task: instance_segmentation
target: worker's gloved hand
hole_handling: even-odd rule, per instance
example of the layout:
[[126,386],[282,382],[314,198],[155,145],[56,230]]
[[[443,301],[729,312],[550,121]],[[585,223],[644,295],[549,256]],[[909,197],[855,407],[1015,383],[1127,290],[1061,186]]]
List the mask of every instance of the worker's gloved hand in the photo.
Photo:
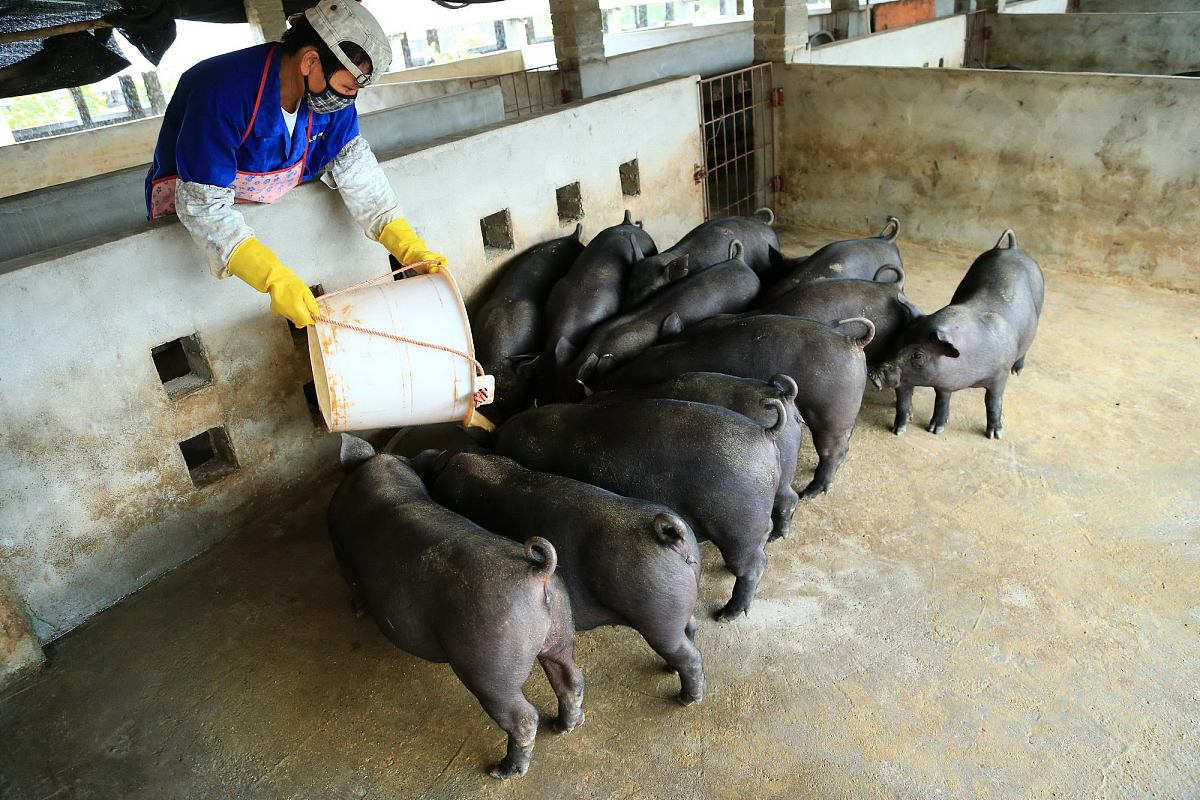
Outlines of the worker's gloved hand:
[[428,261],[435,263],[417,267],[416,271],[422,274],[435,273],[442,267],[447,266],[447,258],[429,250],[424,242],[403,218],[397,218],[385,226],[379,235],[379,242],[403,265],[407,266]]
[[227,270],[260,292],[269,292],[271,296],[271,311],[285,317],[298,327],[302,328],[314,324],[313,315],[320,312],[314,296],[308,286],[290,269],[285,266],[272,251],[255,238],[250,237],[237,246],[230,257]]

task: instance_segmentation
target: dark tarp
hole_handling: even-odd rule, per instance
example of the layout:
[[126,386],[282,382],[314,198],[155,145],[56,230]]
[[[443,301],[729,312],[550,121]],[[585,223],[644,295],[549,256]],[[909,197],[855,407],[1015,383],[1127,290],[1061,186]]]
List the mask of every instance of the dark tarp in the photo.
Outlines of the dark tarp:
[[[227,23],[243,23],[247,21],[241,0],[45,0],[0,0],[0,33],[13,33],[101,19],[112,24],[152,63],[157,64],[176,38],[175,19]],[[0,44],[0,97],[23,95],[89,84],[113,75],[129,66],[108,29],[96,29],[37,40]]]

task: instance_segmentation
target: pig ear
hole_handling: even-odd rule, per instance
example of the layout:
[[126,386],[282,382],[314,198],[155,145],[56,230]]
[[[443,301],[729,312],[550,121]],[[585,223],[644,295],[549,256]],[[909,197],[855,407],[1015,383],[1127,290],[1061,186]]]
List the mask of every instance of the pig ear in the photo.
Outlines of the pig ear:
[[576,346],[564,337],[560,337],[555,346],[555,363],[557,367],[562,367],[568,364],[574,359],[578,352]]
[[573,236],[575,240],[581,242],[582,238],[583,228],[582,222],[578,222],[576,226]]
[[677,312],[672,312],[662,322],[660,331],[661,335],[666,336],[678,334],[683,330],[683,325],[680,317]]
[[953,345],[944,331],[936,330],[930,335],[931,341],[940,346],[945,356],[952,358],[958,358],[961,352]]
[[364,463],[374,457],[376,453],[372,445],[363,439],[342,433],[340,445],[340,461],[343,471],[348,474],[352,472]]
[[744,248],[742,242],[736,238],[730,241],[729,256],[729,260],[737,260],[743,258]]
[[632,213],[630,209],[626,209],[624,213],[623,222],[624,225],[629,225],[633,224]]
[[537,366],[540,359],[540,354],[532,353],[528,354],[524,354],[509,356],[508,359],[517,375],[524,378],[529,378],[534,376],[537,371]]
[[690,258],[689,254],[683,254],[668,264],[665,268],[666,277],[668,282],[674,282],[680,280],[688,275],[689,271]]
[[577,373],[576,378],[579,383],[586,386],[585,382],[591,381],[594,378],[599,358],[596,353],[590,353],[581,365]]

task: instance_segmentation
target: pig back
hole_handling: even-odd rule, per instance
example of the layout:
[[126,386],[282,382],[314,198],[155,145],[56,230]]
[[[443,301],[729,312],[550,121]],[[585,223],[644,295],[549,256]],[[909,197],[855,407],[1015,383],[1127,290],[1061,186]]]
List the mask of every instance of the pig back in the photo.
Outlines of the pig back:
[[[488,532],[468,520],[438,505],[422,490],[395,491],[396,470],[387,461],[401,464],[400,460],[381,456],[349,475],[335,494],[329,513],[330,530],[337,558],[386,636],[402,649],[431,661],[448,660],[441,644],[450,634],[465,641],[483,635],[476,629],[482,621],[522,620],[523,629],[516,640],[544,639],[550,623],[542,588],[553,574],[546,563],[535,563],[526,554],[526,547]],[[519,640],[508,644],[523,646]]]
[[526,411],[513,417],[500,431],[496,450],[531,468],[551,472],[593,484],[619,494],[657,502],[677,511],[700,538],[727,538],[749,519],[766,519],[764,531],[769,529],[770,512],[779,477],[777,446],[760,425],[725,408],[683,401],[652,399],[592,405],[552,405]]
[[860,406],[866,379],[865,357],[858,342],[821,323],[796,317],[776,315],[759,315],[730,320],[720,325],[685,333],[676,340],[650,348],[635,360],[611,373],[598,383],[604,388],[640,387],[690,372],[715,372],[767,381],[776,373],[794,377],[799,389],[795,402],[806,423],[814,427],[844,428],[852,425]]
[[839,281],[823,281],[798,287],[763,305],[760,313],[796,316],[831,325],[852,317],[866,317],[875,325],[875,336],[864,350],[868,363],[878,363],[894,353],[900,333],[921,312],[905,298],[898,284],[861,280],[843,280]]

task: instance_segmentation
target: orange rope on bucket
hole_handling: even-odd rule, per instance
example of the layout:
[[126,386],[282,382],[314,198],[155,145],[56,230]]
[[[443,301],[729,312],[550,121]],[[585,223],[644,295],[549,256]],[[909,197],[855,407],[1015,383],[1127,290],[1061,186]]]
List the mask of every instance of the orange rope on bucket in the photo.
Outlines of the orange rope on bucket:
[[[481,363],[468,353],[450,347],[398,335],[350,323],[343,322],[315,313],[312,319],[337,327],[392,340],[398,342],[446,352],[460,357],[473,364],[477,376],[484,376],[486,372]],[[320,296],[317,302],[367,286],[379,280],[392,277],[398,273],[412,270],[418,267],[436,263],[431,260],[401,267],[388,273],[368,279],[359,283]],[[484,391],[474,393],[473,401],[477,408],[487,400]]]

